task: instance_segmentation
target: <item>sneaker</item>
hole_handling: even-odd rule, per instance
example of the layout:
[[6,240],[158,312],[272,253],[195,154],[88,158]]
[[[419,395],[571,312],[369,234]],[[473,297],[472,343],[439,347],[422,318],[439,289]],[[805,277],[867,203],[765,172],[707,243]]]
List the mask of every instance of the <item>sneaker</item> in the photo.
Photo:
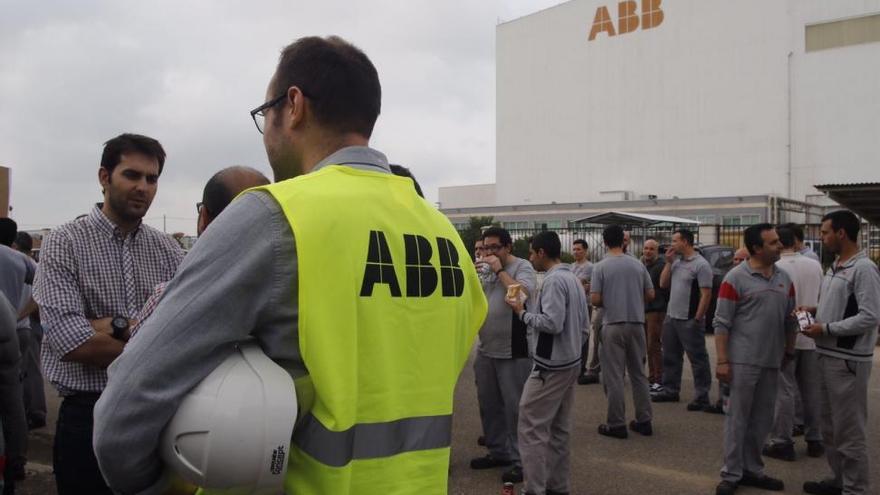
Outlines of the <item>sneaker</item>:
[[664,390],[664,391],[654,395],[651,398],[652,402],[679,402],[679,395],[677,394],[670,393]]
[[803,491],[806,493],[816,495],[842,495],[842,488],[836,487],[831,480],[823,480],[818,482],[812,481],[805,482],[803,485]]
[[599,383],[599,378],[598,374],[594,373],[588,373],[578,377],[577,382],[580,385],[596,384]]
[[716,495],[733,495],[735,492],[738,486],[737,484],[729,481],[721,481],[716,488]]
[[653,432],[652,425],[651,421],[639,422],[634,420],[629,423],[630,430],[634,431],[644,436],[651,436]]
[[494,458],[490,455],[485,455],[487,456],[472,459],[470,462],[471,469],[479,470],[510,466],[513,461]]
[[506,471],[502,474],[502,483],[521,483],[523,480],[523,472],[521,467],[514,466],[510,469]]
[[765,456],[785,461],[795,461],[796,456],[793,444],[775,443],[765,445],[762,450],[762,454]]
[[820,457],[824,455],[825,451],[823,444],[819,441],[807,441],[807,455],[810,457]]
[[784,481],[770,477],[766,475],[756,475],[751,473],[745,472],[739,482],[739,485],[755,487],[771,491],[780,491],[784,490]]
[[803,425],[794,425],[792,431],[792,436],[795,437],[804,435],[805,431],[805,426]]
[[626,439],[628,436],[627,430],[625,426],[614,427],[610,427],[606,424],[600,424],[598,428],[598,433],[601,435],[607,436],[620,439]]
[[484,435],[478,436],[477,443],[480,446],[486,447],[486,440]]
[[664,391],[664,387],[659,383],[651,383],[649,387],[649,393],[653,394],[657,394],[662,392]]
[[720,401],[713,405],[711,404],[704,406],[703,411],[704,412],[712,414],[724,414],[723,406]]
[[687,411],[702,411],[706,408],[712,405],[707,401],[698,399],[691,402],[687,405]]

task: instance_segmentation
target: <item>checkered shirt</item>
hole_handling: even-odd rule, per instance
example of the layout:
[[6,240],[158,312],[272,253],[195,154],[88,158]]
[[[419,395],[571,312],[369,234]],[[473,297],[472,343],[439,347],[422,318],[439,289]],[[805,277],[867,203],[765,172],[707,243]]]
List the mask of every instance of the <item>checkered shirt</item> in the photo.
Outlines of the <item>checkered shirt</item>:
[[85,217],[73,221],[51,231],[44,240],[34,286],[34,297],[40,307],[45,336],[42,359],[45,374],[63,396],[79,392],[101,392],[107,384],[107,370],[80,363],[60,359],[83,344],[95,334],[89,320],[121,315],[130,318],[135,317],[156,286],[171,279],[185,253],[175,241],[165,234],[143,224],[125,236],[102,212],[99,204]]

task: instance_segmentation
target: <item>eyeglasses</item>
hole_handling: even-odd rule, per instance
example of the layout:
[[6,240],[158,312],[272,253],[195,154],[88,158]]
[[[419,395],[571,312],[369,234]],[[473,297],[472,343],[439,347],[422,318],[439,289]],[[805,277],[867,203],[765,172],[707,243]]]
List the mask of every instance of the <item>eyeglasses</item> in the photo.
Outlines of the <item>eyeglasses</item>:
[[[265,127],[265,112],[287,98],[288,94],[286,92],[275,98],[266,102],[249,112],[259,132],[263,135]],[[304,91],[300,87],[300,92],[305,96],[313,100],[317,99]]]
[[287,97],[287,92],[271,100],[266,102],[249,112],[260,134],[263,134],[265,122],[265,111],[281,102]]
[[203,202],[197,202],[196,205],[197,214],[201,214],[200,213],[203,207],[204,208],[207,210]]
[[490,251],[495,251],[500,250],[503,246],[499,244],[488,244],[490,245],[485,245],[483,246],[483,250]]

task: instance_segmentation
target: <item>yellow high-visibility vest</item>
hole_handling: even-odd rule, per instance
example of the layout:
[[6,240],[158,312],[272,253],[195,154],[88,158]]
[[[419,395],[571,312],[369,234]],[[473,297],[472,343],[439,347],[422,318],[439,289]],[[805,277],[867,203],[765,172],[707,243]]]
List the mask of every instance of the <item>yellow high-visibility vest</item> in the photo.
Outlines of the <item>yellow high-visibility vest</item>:
[[311,410],[302,411],[294,434],[285,489],[292,495],[351,495],[439,494],[447,492],[454,387],[487,311],[487,304],[468,252],[455,229],[443,215],[415,193],[410,179],[332,164],[310,174],[262,187],[278,201],[293,231],[296,246],[299,348],[309,376],[310,387]]

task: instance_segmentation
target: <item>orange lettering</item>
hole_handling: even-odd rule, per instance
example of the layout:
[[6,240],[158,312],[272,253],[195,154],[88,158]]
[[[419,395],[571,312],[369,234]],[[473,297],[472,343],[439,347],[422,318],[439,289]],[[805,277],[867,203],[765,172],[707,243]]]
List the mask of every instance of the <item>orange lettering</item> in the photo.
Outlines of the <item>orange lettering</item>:
[[660,6],[662,0],[642,0],[642,28],[645,30],[659,26],[664,21],[664,13]]
[[615,31],[613,22],[611,20],[610,16],[606,7],[602,6],[597,9],[589,38],[589,41],[593,41],[600,32],[607,32],[609,36],[615,36]]
[[628,1],[623,1],[618,4],[618,34],[624,34],[632,32],[638,29],[639,25],[638,3],[634,0],[626,0]]

